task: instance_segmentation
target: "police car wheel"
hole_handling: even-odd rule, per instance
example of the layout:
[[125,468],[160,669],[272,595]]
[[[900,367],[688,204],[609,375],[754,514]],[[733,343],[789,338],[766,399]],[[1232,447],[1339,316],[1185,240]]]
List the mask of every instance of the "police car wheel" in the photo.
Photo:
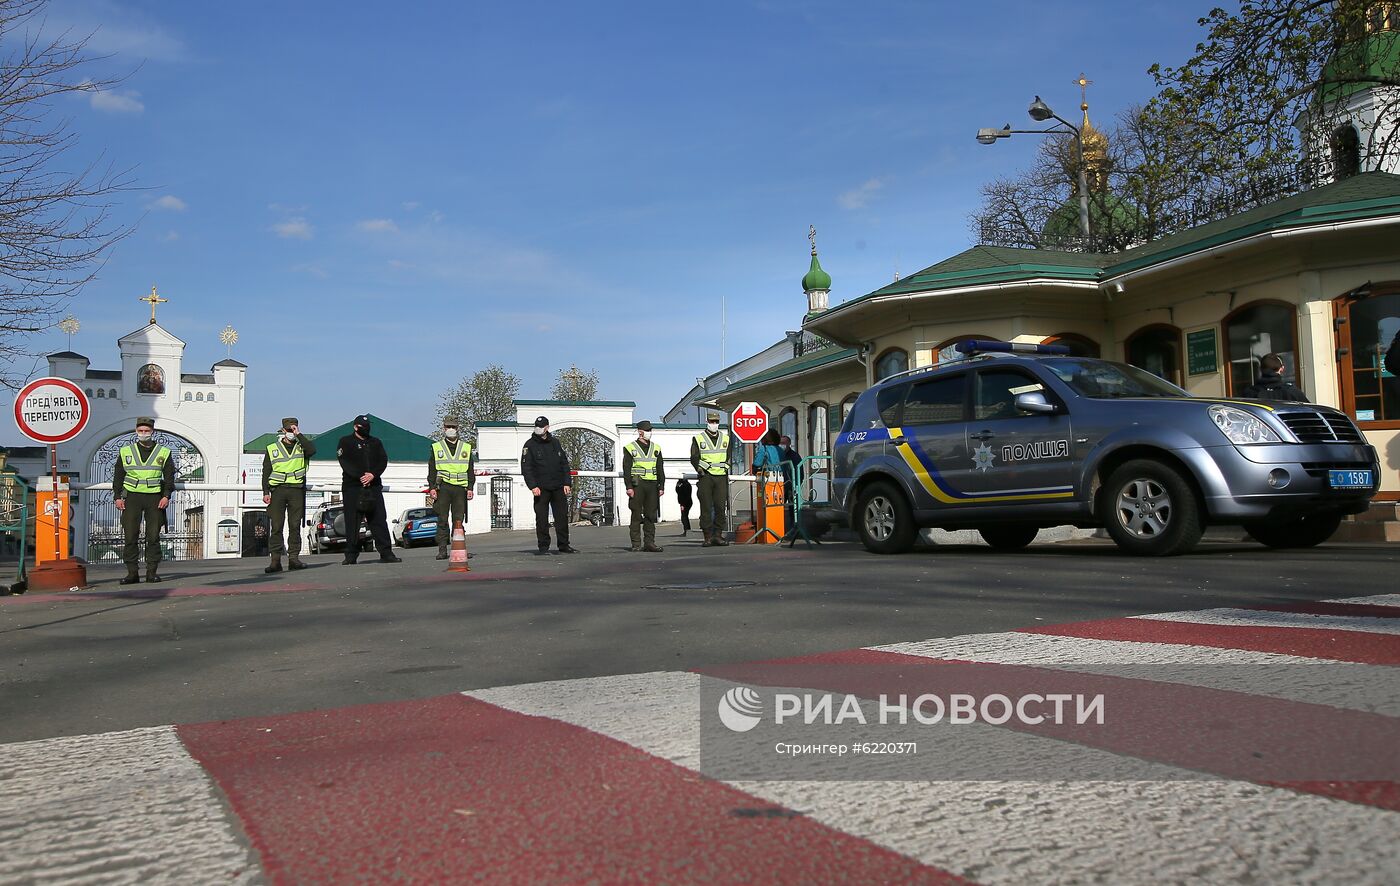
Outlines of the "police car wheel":
[[1024,549],[1038,536],[1039,527],[1009,525],[1007,526],[995,526],[978,528],[979,533],[985,542],[995,550],[1004,551],[1014,551]]
[[864,546],[871,552],[881,554],[903,553],[912,548],[917,532],[908,502],[900,492],[888,483],[874,483],[862,490],[857,501],[855,519],[858,533]]
[[1142,459],[1128,462],[1115,470],[1101,489],[1098,510],[1105,522],[1107,531],[1119,547],[1132,554],[1147,556],[1169,556],[1183,553],[1195,546],[1203,532],[1199,506],[1191,486],[1174,468],[1154,460]]
[[1257,541],[1267,546],[1277,548],[1299,548],[1316,546],[1328,540],[1338,530],[1343,518],[1341,512],[1322,512],[1286,520],[1267,523],[1251,523],[1244,526],[1247,533]]

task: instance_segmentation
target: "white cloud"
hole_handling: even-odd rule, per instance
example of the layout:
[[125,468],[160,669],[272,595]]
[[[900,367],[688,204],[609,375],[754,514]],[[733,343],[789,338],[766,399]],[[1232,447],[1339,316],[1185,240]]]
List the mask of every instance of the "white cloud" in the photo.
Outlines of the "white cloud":
[[363,220],[356,224],[357,229],[364,232],[379,233],[397,233],[398,227],[394,221],[390,219],[379,218],[381,219],[373,219]]
[[885,186],[884,182],[877,178],[870,178],[858,187],[840,194],[837,199],[838,204],[844,209],[853,210],[865,207],[873,196]]
[[405,201],[402,203],[402,207],[405,211],[412,212],[421,206],[421,202],[417,201]]
[[434,210],[430,212],[428,217],[431,222],[436,223],[440,223],[446,218],[445,214],[438,210]]
[[140,113],[144,111],[144,105],[139,99],[140,93],[133,90],[118,91],[114,90],[92,89],[90,99],[92,109],[108,113]]
[[153,208],[164,210],[177,211],[183,211],[187,208],[187,204],[179,197],[172,195],[163,195],[152,203]]
[[307,263],[300,263],[292,266],[291,271],[298,273],[304,273],[310,276],[320,279],[325,279],[329,277],[329,272],[322,265],[312,262]]
[[179,233],[173,230],[169,230],[162,238],[163,241],[168,242],[172,242],[179,239]]
[[273,225],[272,230],[280,237],[288,239],[295,239],[310,240],[314,235],[314,230],[312,226],[304,217],[294,217]]

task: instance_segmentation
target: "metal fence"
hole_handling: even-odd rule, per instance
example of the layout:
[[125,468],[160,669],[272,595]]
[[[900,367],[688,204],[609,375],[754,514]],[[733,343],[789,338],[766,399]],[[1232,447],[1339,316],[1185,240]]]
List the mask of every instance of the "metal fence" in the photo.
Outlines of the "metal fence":
[[[171,493],[169,506],[165,512],[167,524],[161,533],[160,544],[163,559],[181,561],[205,558],[205,525],[208,490],[185,488]],[[88,532],[85,559],[90,563],[117,562],[122,559],[124,538],[121,523],[121,513],[116,507],[111,488],[99,489],[79,489],[74,514],[86,516]],[[143,522],[137,550],[142,550],[145,543],[145,530]]]

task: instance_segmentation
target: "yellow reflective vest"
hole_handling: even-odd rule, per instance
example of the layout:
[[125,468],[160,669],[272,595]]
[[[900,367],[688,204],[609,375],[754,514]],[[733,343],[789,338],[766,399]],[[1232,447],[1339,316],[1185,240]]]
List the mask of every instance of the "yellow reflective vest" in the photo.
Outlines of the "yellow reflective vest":
[[459,442],[457,455],[451,454],[443,441],[435,441],[432,446],[435,467],[439,481],[455,486],[470,487],[473,480],[470,470],[471,459],[473,450],[471,443],[464,441]]
[[627,444],[624,448],[632,457],[631,474],[634,479],[654,481],[658,479],[657,467],[661,453],[658,443],[652,442],[650,446],[650,451],[644,453],[639,442],[635,440]]
[[129,444],[121,447],[119,453],[125,472],[123,490],[129,493],[160,493],[162,489],[162,478],[164,466],[171,456],[170,448],[163,446],[154,447],[149,461],[142,460],[138,447]]
[[720,475],[728,473],[728,459],[729,437],[727,431],[720,431],[716,440],[712,446],[708,432],[702,431],[696,435],[695,439],[698,446],[702,471],[714,475]]
[[299,442],[293,444],[289,451],[280,438],[268,446],[267,450],[271,463],[271,473],[268,481],[270,486],[287,485],[304,485],[306,473],[306,462],[303,450]]

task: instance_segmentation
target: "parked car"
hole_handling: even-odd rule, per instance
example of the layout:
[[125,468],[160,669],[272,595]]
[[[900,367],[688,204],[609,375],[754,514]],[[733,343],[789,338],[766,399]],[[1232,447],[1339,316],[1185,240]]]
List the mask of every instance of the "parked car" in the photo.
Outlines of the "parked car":
[[[311,553],[316,554],[335,549],[343,549],[346,545],[344,507],[342,503],[337,502],[319,506],[313,515],[309,528]],[[372,536],[366,522],[361,519],[359,531],[360,550],[372,550],[374,545]]]
[[589,522],[596,526],[601,526],[605,521],[606,508],[602,498],[597,496],[587,496],[580,499],[578,513],[580,520]]
[[1380,482],[1378,455],[1346,413],[1315,404],[1199,398],[1137,367],[1071,355],[1061,347],[966,341],[958,346],[970,357],[898,374],[861,394],[848,416],[834,446],[834,497],[869,551],[890,554],[911,548],[919,528],[976,529],[992,547],[1011,551],[1029,545],[1040,528],[1066,524],[1087,528],[1103,527],[1127,553],[1169,556],[1191,550],[1207,525],[1239,525],[1258,542],[1273,547],[1307,547],[1329,539],[1345,515],[1365,512]]
[[438,515],[435,509],[428,507],[417,507],[407,509],[397,518],[392,521],[391,533],[395,542],[402,547],[409,548],[421,542],[431,543],[435,539],[438,523]]

